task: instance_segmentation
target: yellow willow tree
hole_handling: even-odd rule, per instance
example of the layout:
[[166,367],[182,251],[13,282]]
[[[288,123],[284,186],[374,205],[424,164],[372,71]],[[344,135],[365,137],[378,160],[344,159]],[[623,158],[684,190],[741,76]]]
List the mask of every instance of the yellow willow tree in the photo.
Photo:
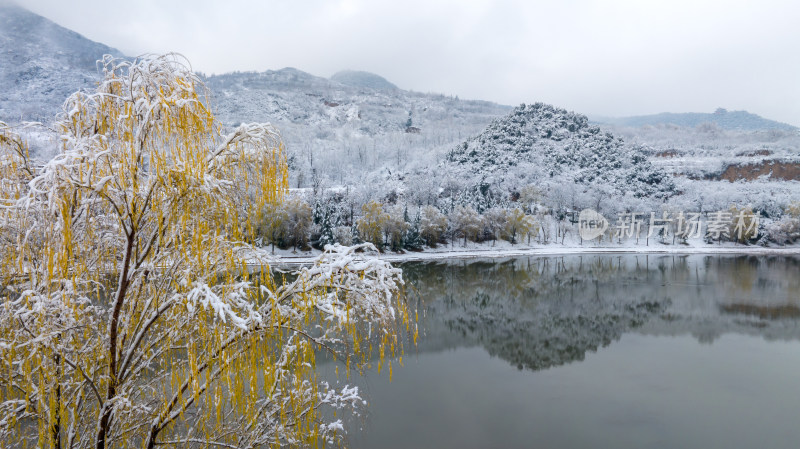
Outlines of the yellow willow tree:
[[356,220],[357,229],[359,234],[364,241],[369,242],[381,248],[383,247],[383,230],[384,226],[389,219],[389,215],[383,211],[383,207],[381,203],[373,200],[367,203],[362,206],[362,216]]
[[408,311],[397,293],[402,281],[400,271],[383,262],[363,256],[359,248],[333,247],[309,266],[280,282],[270,274],[268,253],[252,246],[260,212],[281,201],[287,186],[287,170],[279,136],[269,125],[247,124],[226,136],[207,108],[204,88],[181,56],[143,57],[131,62],[104,58],[104,79],[94,93],[76,93],[68,99],[56,125],[62,138],[58,156],[34,170],[21,139],[0,123],[2,202],[0,312],[0,440],[17,445],[66,448],[143,447],[228,447],[291,446],[340,441],[342,423],[325,410],[361,405],[357,388],[333,387],[316,379],[315,362],[318,354],[328,353],[350,367],[362,368],[378,350],[381,360],[402,350],[396,336],[401,326],[408,326]]

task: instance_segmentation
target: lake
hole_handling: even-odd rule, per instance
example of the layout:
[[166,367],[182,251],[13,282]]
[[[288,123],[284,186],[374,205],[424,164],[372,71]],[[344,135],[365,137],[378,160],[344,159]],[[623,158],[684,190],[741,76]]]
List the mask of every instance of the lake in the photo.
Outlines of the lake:
[[402,264],[410,301],[419,309],[421,333],[417,347],[407,347],[403,367],[395,366],[391,383],[387,371],[352,377],[346,382],[360,385],[369,404],[360,417],[347,418],[349,448],[551,448],[675,448],[800,448],[800,257],[708,255],[572,255]]

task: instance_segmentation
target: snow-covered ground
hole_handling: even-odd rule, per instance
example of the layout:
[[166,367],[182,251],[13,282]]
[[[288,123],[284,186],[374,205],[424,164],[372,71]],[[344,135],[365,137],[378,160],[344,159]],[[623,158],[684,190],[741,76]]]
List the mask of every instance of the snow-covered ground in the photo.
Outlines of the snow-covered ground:
[[[775,255],[800,254],[800,245],[764,247],[760,246],[736,244],[731,242],[708,244],[700,239],[689,241],[687,245],[679,244],[664,244],[651,240],[647,246],[643,238],[638,245],[635,241],[619,243],[581,242],[567,238],[564,243],[536,244],[517,243],[513,245],[506,241],[476,243],[468,241],[466,245],[461,242],[431,248],[427,247],[422,252],[385,252],[378,255],[381,259],[394,262],[482,258],[501,258],[519,256],[607,253],[656,254],[734,254]],[[274,252],[278,266],[294,266],[311,264],[322,251],[313,249],[309,251],[291,250],[282,250],[276,248]]]

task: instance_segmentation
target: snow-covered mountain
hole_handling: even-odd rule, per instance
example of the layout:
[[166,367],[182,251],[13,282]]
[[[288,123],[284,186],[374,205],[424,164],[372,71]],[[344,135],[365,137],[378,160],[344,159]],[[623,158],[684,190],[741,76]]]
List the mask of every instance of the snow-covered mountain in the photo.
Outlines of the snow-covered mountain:
[[729,130],[752,131],[774,129],[778,130],[797,131],[798,127],[764,118],[758,115],[744,111],[729,111],[723,108],[719,108],[713,113],[664,113],[649,115],[614,118],[602,117],[593,117],[593,121],[600,123],[634,127],[665,125],[671,125],[692,128],[703,125],[712,124],[722,129]]
[[[237,72],[207,77],[205,81],[213,96],[212,105],[217,116],[225,123],[232,125],[248,121],[268,121],[278,124],[294,124],[312,128],[327,127],[331,131],[348,130],[364,136],[373,136],[387,134],[423,134],[427,130],[446,124],[481,129],[493,118],[504,114],[511,108],[484,101],[465,101],[443,95],[418,93],[382,86],[381,83],[348,79],[340,83],[336,75],[331,79],[315,76],[294,68],[260,72]],[[350,72],[362,74],[366,72]]]
[[122,56],[119,51],[88,39],[75,32],[62,27],[13,3],[0,1],[0,87],[0,120],[13,123],[23,120],[49,122],[59,110],[65,99],[72,93],[80,89],[93,87],[100,75],[96,63],[105,54]]
[[494,119],[507,113],[512,108],[490,102],[465,100],[443,95],[412,92],[396,88],[379,76],[360,72],[341,72],[330,79],[315,76],[293,68],[261,72],[237,72],[207,77],[205,81],[212,93],[212,108],[224,124],[233,125],[243,122],[271,122],[279,128],[286,143],[290,164],[293,187],[327,187],[339,185],[372,185],[377,195],[386,194],[385,182],[420,167],[436,165],[448,150],[471,135],[478,133]]
[[[698,126],[675,119],[681,126],[660,124],[651,126],[591,125],[587,117],[541,103],[513,108],[489,102],[403,90],[378,75],[353,71],[340,72],[328,79],[291,68],[263,72],[236,72],[204,78],[211,94],[210,105],[223,124],[233,126],[243,122],[271,122],[282,132],[289,160],[291,186],[319,192],[329,187],[350,193],[354,204],[372,199],[444,206],[458,202],[476,205],[478,209],[515,201],[522,189],[531,184],[541,193],[540,201],[549,207],[615,209],[636,207],[648,211],[665,201],[693,209],[723,208],[734,202],[776,212],[800,195],[800,135],[797,130],[741,111],[675,115],[701,121]],[[13,4],[0,3],[0,120],[12,123],[28,120],[50,122],[69,93],[92,87],[100,75],[96,62],[103,54],[122,55],[112,48],[92,41]],[[27,136],[36,154],[43,157],[55,150],[54,140],[46,136]]]
[[671,176],[664,171],[654,167],[641,147],[629,144],[596,126],[590,126],[586,116],[542,103],[518,106],[509,114],[492,122],[484,131],[450,150],[442,167],[447,172],[463,173],[460,178],[477,180],[487,190],[498,189],[501,196],[529,184],[541,186],[551,182],[558,185],[573,184],[584,190],[590,190],[601,197],[622,197],[665,199],[675,194],[675,186]]

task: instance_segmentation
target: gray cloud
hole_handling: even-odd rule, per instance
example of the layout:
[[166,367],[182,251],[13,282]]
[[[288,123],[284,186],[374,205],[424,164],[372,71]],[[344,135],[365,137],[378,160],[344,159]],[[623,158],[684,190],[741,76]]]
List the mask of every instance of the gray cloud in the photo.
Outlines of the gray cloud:
[[129,54],[175,51],[185,54],[197,70],[212,74],[236,70],[265,70],[292,66],[324,77],[346,68],[376,72],[402,88],[443,93],[510,104],[544,101],[581,112],[605,115],[627,115],[663,112],[712,111],[718,106],[752,112],[800,126],[800,5],[793,1],[765,0],[760,2],[679,0],[664,1],[586,0],[539,2],[520,0],[496,0],[458,1],[410,0],[387,2],[373,0],[245,1],[193,1],[145,0],[136,2],[25,0],[24,6],[62,25]]

